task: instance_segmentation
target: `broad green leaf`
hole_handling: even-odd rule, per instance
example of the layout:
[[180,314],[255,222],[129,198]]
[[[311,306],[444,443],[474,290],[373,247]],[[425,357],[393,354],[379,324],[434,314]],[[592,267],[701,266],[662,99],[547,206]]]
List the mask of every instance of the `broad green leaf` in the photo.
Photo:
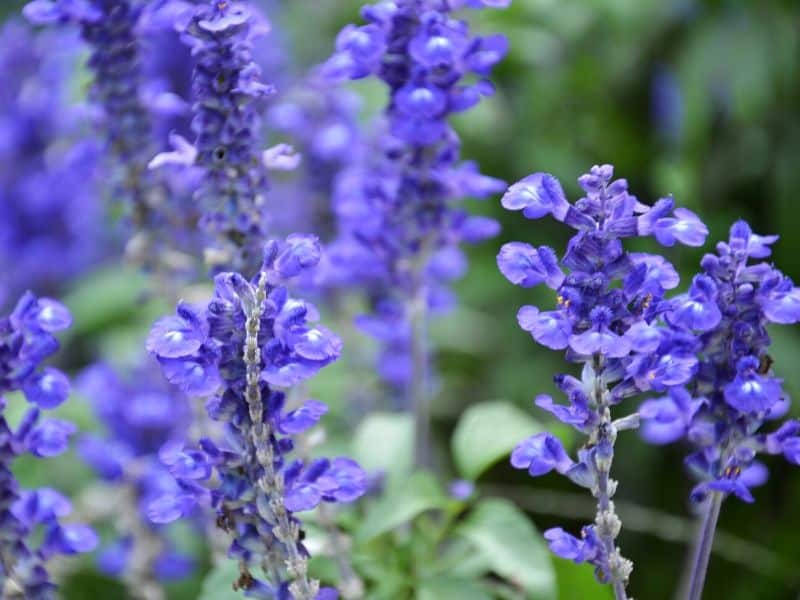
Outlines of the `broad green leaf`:
[[141,309],[141,296],[145,288],[145,278],[141,273],[135,270],[116,267],[97,271],[80,281],[63,300],[72,313],[74,325],[64,333],[64,338],[96,330],[110,324],[116,324],[129,319]]
[[210,570],[203,582],[201,593],[198,600],[242,600],[243,594],[233,589],[233,583],[239,578],[239,569],[236,561],[226,560],[221,563]]
[[416,598],[419,600],[492,600],[491,596],[477,583],[468,579],[452,577],[436,577],[424,580],[420,583]]
[[384,496],[369,508],[365,519],[356,532],[356,538],[361,541],[367,541],[393,529],[402,524],[410,521],[420,514],[428,510],[444,508],[448,504],[449,500],[433,476],[427,472],[417,472],[401,485],[389,486]]
[[354,435],[352,445],[352,455],[366,471],[384,471],[392,480],[407,476],[411,469],[413,454],[413,422],[411,414],[406,413],[375,413],[366,417],[358,427]]
[[509,454],[520,441],[542,430],[538,422],[526,412],[506,401],[490,401],[471,406],[463,413],[454,431],[451,443],[454,460],[460,474],[467,479],[475,480],[491,466]]
[[489,571],[490,567],[484,555],[474,552],[473,545],[466,539],[459,537],[449,538],[447,544],[440,551],[433,569],[437,573],[445,573],[450,576],[462,578],[473,578]]
[[595,579],[593,567],[587,564],[576,564],[570,561],[554,557],[553,562],[556,575],[558,591],[558,600],[572,600],[576,598],[590,598],[594,600],[613,600],[614,596],[612,586],[601,584]]
[[525,589],[533,597],[541,600],[556,598],[555,575],[550,556],[539,533],[526,515],[510,502],[506,500],[493,498],[481,501],[458,528],[457,532],[472,543],[476,552],[484,556],[493,571]]

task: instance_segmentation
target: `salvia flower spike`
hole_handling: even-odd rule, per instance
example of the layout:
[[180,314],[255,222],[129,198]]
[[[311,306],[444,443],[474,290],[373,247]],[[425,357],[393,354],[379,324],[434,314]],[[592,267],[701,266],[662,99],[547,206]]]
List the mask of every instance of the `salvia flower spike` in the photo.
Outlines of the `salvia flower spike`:
[[0,147],[0,182],[2,214],[0,218],[0,270],[3,274],[3,284],[0,290],[0,307],[6,307],[28,288],[55,291],[63,289],[67,283],[97,264],[109,248],[98,192],[101,157],[100,145],[85,136],[87,120],[82,106],[70,102],[71,72],[79,61],[80,46],[75,37],[62,30],[35,31],[28,23],[10,19],[0,29],[0,45],[3,49],[0,71],[3,88],[0,98],[0,112],[3,116],[0,133],[4,142]]
[[191,49],[195,62],[192,84],[193,108],[192,130],[196,137],[193,145],[178,135],[172,135],[174,150],[158,155],[150,164],[153,169],[168,164],[198,167],[202,174],[196,197],[202,209],[201,223],[213,238],[206,252],[206,261],[217,270],[257,268],[264,235],[264,197],[267,185],[265,157],[260,148],[260,101],[275,93],[274,87],[262,81],[261,70],[252,58],[252,45],[255,39],[269,31],[269,24],[251,3],[240,0],[205,0],[183,11],[177,11],[176,26]]
[[768,352],[771,340],[767,329],[768,325],[793,324],[800,321],[800,288],[767,260],[778,237],[756,235],[745,221],[739,221],[731,227],[728,241],[717,243],[716,253],[705,254],[701,263],[701,273],[695,276],[687,292],[673,299],[663,317],[672,334],[687,339],[687,345],[697,357],[698,365],[690,379],[682,384],[668,386],[661,397],[645,401],[640,409],[645,439],[658,445],[685,438],[696,450],[685,459],[690,472],[699,482],[691,492],[692,501],[703,504],[705,526],[698,544],[691,589],[692,599],[700,596],[717,518],[722,500],[732,495],[745,502],[754,502],[751,489],[767,480],[766,467],[756,459],[758,454],[780,454],[793,464],[800,464],[800,420],[787,420],[771,432],[762,431],[763,425],[783,419],[789,408],[789,399],[772,367],[773,361]]
[[429,431],[431,384],[427,324],[430,314],[444,311],[454,303],[448,284],[463,275],[468,265],[460,244],[478,242],[498,234],[499,224],[491,218],[470,216],[459,202],[466,197],[484,198],[505,188],[504,182],[481,174],[474,163],[460,161],[460,139],[450,124],[453,115],[472,108],[495,91],[488,78],[492,69],[506,54],[508,43],[504,35],[472,36],[467,23],[451,15],[457,4],[475,8],[508,6],[509,2],[447,2],[439,0],[406,0],[365,5],[362,10],[366,25],[348,25],[338,34],[335,53],[320,69],[320,76],[333,83],[373,76],[388,87],[389,97],[384,114],[385,130],[373,140],[362,161],[341,173],[336,182],[333,200],[340,234],[331,247],[332,281],[367,288],[374,310],[357,321],[360,328],[383,344],[378,367],[383,380],[397,392],[398,404],[414,411],[416,419],[416,463],[430,467]]
[[147,515],[147,507],[151,501],[177,489],[174,479],[159,459],[159,449],[167,442],[186,439],[192,413],[185,395],[165,381],[155,360],[148,356],[150,364],[139,366],[124,375],[109,365],[101,363],[93,365],[82,373],[76,383],[79,390],[90,402],[96,417],[104,427],[105,434],[86,434],[79,439],[78,453],[93,469],[105,486],[100,492],[105,500],[111,495],[115,500],[97,508],[113,523],[117,536],[103,546],[98,554],[98,567],[104,574],[122,578],[133,597],[155,600],[165,597],[162,583],[183,578],[192,573],[195,564],[190,557],[178,551],[164,526],[152,523]]
[[512,283],[527,288],[543,284],[556,292],[556,306],[552,311],[524,305],[517,314],[519,325],[544,347],[566,351],[566,360],[583,365],[581,378],[558,374],[554,380],[569,401],[565,406],[542,394],[534,403],[589,438],[578,452],[577,461],[570,457],[558,439],[550,433],[537,434],[519,444],[511,456],[512,465],[538,477],[554,470],[590,491],[597,501],[597,518],[576,537],[557,527],[544,532],[552,551],[563,558],[592,564],[600,581],[612,585],[617,599],[626,598],[626,585],[634,565],[621,554],[616,542],[622,526],[612,501],[618,484],[610,475],[617,433],[638,426],[638,413],[614,418],[611,410],[625,398],[650,389],[660,390],[688,381],[697,366],[697,357],[683,338],[657,323],[669,306],[663,295],[679,283],[675,269],[662,256],[630,252],[623,247],[625,238],[653,237],[665,247],[679,243],[697,247],[706,241],[707,227],[689,210],[675,207],[672,198],[661,198],[653,207],[641,203],[629,193],[625,179],[613,179],[612,165],[596,166],[577,180],[586,195],[570,204],[557,178],[538,172],[509,187],[501,202],[506,209],[521,211],[526,218],[536,219],[549,215],[576,231],[561,258],[549,247],[511,241],[502,247],[497,258],[499,270]]
[[[28,291],[19,300],[11,314],[0,318],[0,490],[0,594],[3,598],[20,596],[32,600],[50,600],[56,598],[56,589],[46,569],[46,561],[59,554],[68,555],[91,551],[99,539],[89,527],[79,524],[61,524],[61,519],[72,511],[70,501],[55,489],[21,490],[11,469],[14,460],[24,454],[45,458],[61,454],[67,449],[70,437],[77,429],[72,423],[57,418],[41,419],[41,411],[55,408],[67,400],[71,387],[66,376],[55,368],[42,366],[42,362],[58,350],[59,343],[53,334],[70,326],[71,316],[67,309],[57,301],[47,298],[38,298]],[[15,430],[10,427],[5,414],[9,400],[4,394],[20,390],[31,405]]]
[[80,27],[82,37],[92,50],[88,64],[94,75],[91,92],[93,101],[103,110],[103,126],[108,152],[114,159],[115,198],[127,201],[135,230],[141,236],[149,236],[149,229],[154,223],[154,207],[157,202],[155,194],[157,189],[146,166],[154,150],[152,135],[153,127],[151,116],[142,100],[141,46],[136,30],[141,14],[141,4],[132,0],[32,0],[24,9],[24,14],[31,22],[39,24],[72,23]]
[[[269,242],[260,271],[251,281],[236,273],[217,274],[214,297],[203,310],[181,302],[176,315],[160,319],[152,328],[147,345],[160,362],[166,378],[192,396],[209,398],[206,405],[209,416],[225,425],[223,440],[202,439],[196,449],[177,442],[164,445],[160,456],[177,480],[181,490],[165,495],[150,506],[151,519],[165,523],[189,514],[199,505],[210,505],[216,510],[218,526],[234,535],[228,555],[240,562],[241,575],[236,585],[256,597],[270,598],[290,592],[295,599],[329,598],[334,591],[322,588],[307,573],[308,554],[301,540],[298,512],[314,509],[320,502],[350,502],[366,492],[366,475],[351,458],[317,459],[307,464],[289,456],[295,444],[293,437],[307,431],[328,410],[325,404],[311,399],[292,411],[285,408],[285,389],[306,380],[339,356],[342,342],[323,326],[310,323],[319,317],[313,305],[290,297],[285,284],[317,265],[322,250],[316,237],[294,234],[282,242]],[[266,578],[256,578],[251,569],[262,568]],[[210,484],[212,472],[216,473],[218,484]]]

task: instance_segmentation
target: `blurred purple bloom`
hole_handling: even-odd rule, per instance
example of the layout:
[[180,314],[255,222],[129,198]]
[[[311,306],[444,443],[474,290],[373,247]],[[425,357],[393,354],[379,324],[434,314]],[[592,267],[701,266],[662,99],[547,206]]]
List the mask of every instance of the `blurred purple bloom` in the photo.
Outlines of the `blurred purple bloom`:
[[[466,263],[458,247],[464,242],[475,243],[497,234],[500,225],[487,217],[471,218],[460,202],[467,196],[483,198],[501,191],[505,183],[481,174],[474,163],[460,161],[460,141],[450,122],[453,114],[469,109],[494,91],[486,77],[507,52],[505,36],[472,36],[467,23],[452,16],[452,3],[425,0],[421,2],[382,2],[362,8],[365,26],[347,25],[338,35],[335,54],[317,70],[320,78],[329,85],[370,76],[382,81],[388,89],[389,100],[376,134],[357,149],[358,158],[334,180],[333,199],[338,229],[323,280],[327,285],[359,286],[370,296],[376,314],[390,311],[394,327],[401,331],[410,330],[411,306],[420,302],[432,313],[447,311],[454,303],[448,285],[466,271]],[[401,402],[407,404],[413,368],[409,338],[380,339],[382,346],[379,370],[384,381],[394,387]],[[506,4],[494,2],[471,6],[500,8]],[[548,281],[558,276],[554,273],[547,273]]]

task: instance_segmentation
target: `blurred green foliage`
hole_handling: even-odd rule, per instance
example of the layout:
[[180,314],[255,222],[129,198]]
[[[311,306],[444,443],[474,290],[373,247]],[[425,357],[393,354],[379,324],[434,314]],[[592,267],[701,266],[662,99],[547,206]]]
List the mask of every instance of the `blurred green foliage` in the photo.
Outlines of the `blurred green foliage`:
[[[467,158],[477,159],[486,173],[513,181],[540,169],[559,175],[572,198],[577,195],[576,177],[594,163],[611,162],[644,202],[670,193],[697,212],[711,227],[713,240],[722,239],[735,218],[748,218],[758,232],[781,234],[774,259],[786,273],[800,280],[800,213],[794,205],[800,185],[800,8],[798,0],[515,0],[511,9],[470,14],[476,30],[505,32],[511,39],[511,53],[496,74],[497,96],[457,122]],[[501,243],[514,239],[563,246],[566,233],[549,221],[530,222],[501,210],[496,200],[475,204],[475,210],[499,217],[504,227],[501,237],[471,251],[471,272],[458,286],[462,307],[436,325],[441,382],[435,403],[437,441],[445,472],[478,480],[478,489],[501,485],[521,498],[539,530],[559,523],[574,529],[593,518],[591,505],[575,503],[569,485],[553,476],[532,480],[498,460],[525,432],[551,422],[530,403],[535,394],[553,391],[552,375],[566,367],[560,356],[536,346],[515,324],[517,306],[546,299],[547,291],[515,289],[497,273],[493,258]],[[402,563],[431,550],[415,548],[393,527],[416,514],[415,527],[426,527],[429,509],[451,510],[452,502],[435,482],[408,475],[409,422],[390,415],[371,415],[353,435],[352,428],[364,416],[351,400],[370,387],[368,377],[349,356],[363,355],[366,342],[345,322],[331,324],[345,335],[348,356],[313,383],[313,393],[332,404],[328,445],[353,451],[369,466],[391,465],[404,493],[366,507],[354,523],[343,523],[357,534],[357,562],[370,580],[383,582],[374,598],[402,598]],[[568,600],[609,599],[608,590],[595,584],[589,569],[548,558],[532,524],[506,500],[483,498],[452,513],[464,521],[450,523],[452,567],[435,566],[421,580],[417,595],[420,600],[481,600],[501,592],[472,584],[469,574],[492,572],[513,578],[534,598]],[[796,547],[800,538],[800,472],[779,460],[770,462],[771,480],[757,492],[755,506],[727,501],[721,519],[724,546],[712,560],[706,598],[736,600],[796,598],[800,587]],[[636,516],[636,527],[622,530],[621,543],[636,565],[630,589],[634,597],[655,600],[671,599],[683,568],[689,522],[667,516],[687,517],[689,484],[682,467],[682,448],[650,448],[630,433],[621,436],[615,469],[621,517]],[[110,272],[79,282],[67,300],[77,317],[66,355],[68,366],[77,368],[99,354],[124,363],[163,304],[140,301],[142,290],[136,277]],[[358,2],[351,0],[285,0],[277,26],[284,26],[298,66],[310,65],[325,58],[338,27],[357,18]],[[26,484],[44,482],[77,493],[91,475],[73,459],[22,463],[19,470]],[[790,393],[800,392],[800,371],[794,367],[800,348],[797,330],[776,333],[773,357]],[[84,567],[71,576],[64,592],[66,598],[123,598],[122,590]],[[223,600],[231,577],[215,572],[200,597],[200,578],[171,589],[171,597]],[[686,278],[693,272],[703,251],[681,249],[668,252]],[[68,410],[83,426],[94,426],[85,404],[78,399]],[[363,85],[373,109],[382,101],[382,90]],[[0,17],[15,12],[23,3],[6,0],[0,7]],[[500,397],[511,404],[473,405]]]

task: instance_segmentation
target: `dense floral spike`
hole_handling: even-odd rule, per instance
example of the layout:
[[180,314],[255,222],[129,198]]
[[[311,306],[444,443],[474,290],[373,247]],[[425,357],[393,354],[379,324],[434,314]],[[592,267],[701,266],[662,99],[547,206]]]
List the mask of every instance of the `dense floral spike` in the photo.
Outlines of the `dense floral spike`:
[[767,329],[768,324],[793,324],[800,321],[800,289],[786,276],[766,261],[778,236],[755,235],[747,223],[740,221],[731,227],[729,241],[717,244],[717,254],[706,254],[701,263],[702,273],[695,277],[687,294],[675,297],[664,317],[673,334],[695,340],[691,350],[697,354],[699,365],[693,377],[683,385],[668,388],[664,397],[647,401],[641,407],[644,437],[655,444],[686,438],[698,449],[687,460],[687,465],[700,482],[692,493],[693,500],[702,501],[711,492],[720,492],[725,496],[732,494],[747,502],[754,501],[749,488],[764,481],[765,469],[756,459],[757,453],[782,454],[792,463],[800,465],[800,421],[789,420],[771,434],[759,431],[765,423],[782,418],[788,411],[790,400],[782,388],[782,380],[774,375],[768,350],[771,342]]
[[84,39],[92,49],[89,65],[94,74],[92,93],[94,99],[104,112],[104,128],[110,152],[120,168],[116,193],[131,204],[133,223],[138,228],[145,228],[150,220],[152,184],[146,166],[153,151],[151,135],[152,125],[149,114],[142,103],[141,90],[140,44],[135,33],[140,13],[140,6],[131,0],[88,0],[77,2],[70,0],[33,0],[24,9],[25,15],[34,23],[70,22],[79,25]]
[[29,286],[50,293],[60,292],[68,281],[98,263],[110,243],[103,231],[102,209],[98,200],[100,148],[84,137],[88,122],[86,110],[70,101],[70,73],[79,60],[79,40],[61,31],[34,32],[27,23],[9,20],[0,30],[0,79],[3,83],[0,93],[0,206],[0,269],[3,273],[3,287],[0,291],[0,308],[15,301]]
[[[161,448],[161,459],[178,481],[181,492],[167,494],[150,506],[151,517],[158,522],[167,522],[191,513],[197,505],[210,503],[217,513],[217,525],[235,537],[228,554],[240,562],[242,574],[236,585],[257,598],[285,597],[288,590],[296,600],[328,597],[330,590],[319,590],[319,584],[307,576],[307,553],[300,539],[300,522],[295,513],[315,508],[321,502],[349,502],[364,494],[367,484],[364,472],[350,458],[318,459],[306,465],[299,459],[289,459],[295,437],[313,426],[328,409],[323,403],[312,400],[293,410],[285,409],[286,394],[281,390],[306,380],[338,357],[342,343],[326,328],[309,324],[319,317],[311,304],[289,297],[285,283],[317,265],[321,247],[314,236],[292,235],[283,243],[269,242],[260,272],[250,281],[236,273],[217,274],[214,297],[203,310],[180,302],[176,315],[162,318],[152,327],[147,346],[160,362],[166,378],[192,396],[209,397],[206,407],[210,417],[226,426],[223,440],[202,439],[197,449],[173,442]],[[266,575],[265,582],[253,576],[250,568],[261,567]],[[209,483],[213,471],[218,483]]]
[[[336,53],[321,67],[321,75],[333,82],[370,76],[380,79],[389,89],[385,132],[379,135],[360,163],[338,177],[333,202],[339,225],[339,238],[331,248],[332,281],[366,286],[373,302],[374,313],[360,322],[366,332],[378,338],[384,346],[380,367],[384,379],[398,388],[406,405],[415,403],[421,442],[415,446],[425,455],[427,378],[430,358],[426,345],[426,314],[448,308],[453,302],[447,285],[466,271],[466,260],[460,248],[461,242],[477,242],[498,234],[499,226],[492,218],[470,216],[458,202],[466,197],[485,197],[502,190],[505,183],[480,174],[475,164],[459,161],[460,141],[449,122],[453,115],[471,108],[494,91],[488,77],[494,65],[502,59],[508,49],[505,36],[472,37],[466,22],[452,17],[453,3],[440,0],[407,0],[366,5],[361,11],[367,25],[348,25],[338,35]],[[509,2],[494,2],[491,6],[505,6]],[[469,3],[476,8],[490,3]],[[417,458],[424,463],[429,459],[421,455]]]
[[[148,170],[148,161],[167,140],[158,140],[156,133],[187,109],[186,103],[172,90],[166,88],[165,61],[153,61],[155,48],[145,48],[140,37],[143,32],[155,39],[157,28],[163,33],[164,14],[171,14],[171,4],[163,0],[80,0],[31,0],[23,11],[31,22],[39,24],[68,23],[78,25],[83,39],[92,51],[88,63],[93,75],[90,97],[96,105],[108,155],[108,172],[103,181],[109,186],[111,199],[124,202],[123,212],[129,217],[132,233],[126,247],[126,256],[133,262],[163,275],[181,275],[193,269],[192,260],[184,252],[196,243],[192,223],[196,220],[188,191],[193,187],[194,173],[170,173],[155,175]],[[146,58],[151,59],[146,63],[148,80],[144,80],[143,64]]]
[[267,181],[265,164],[259,144],[259,100],[274,94],[274,87],[262,82],[260,69],[251,56],[253,40],[270,30],[266,19],[247,2],[236,0],[222,2],[212,0],[202,2],[178,13],[176,22],[195,58],[193,81],[194,116],[192,126],[196,139],[194,146],[179,136],[174,136],[175,151],[158,155],[150,165],[156,167],[169,163],[198,166],[202,171],[202,179],[196,195],[203,210],[202,224],[218,239],[219,246],[208,252],[207,259],[213,267],[256,268],[264,231],[263,204]]
[[168,493],[178,491],[174,479],[160,462],[158,452],[165,443],[186,439],[191,421],[191,411],[186,397],[166,384],[154,364],[139,368],[124,378],[108,365],[98,364],[87,369],[78,380],[78,389],[90,400],[95,414],[106,430],[105,435],[86,435],[79,441],[79,453],[110,488],[104,492],[104,498],[112,496],[117,500],[106,504],[104,510],[117,529],[118,537],[103,548],[98,561],[99,568],[107,574],[123,578],[132,591],[133,596],[151,600],[164,597],[161,582],[183,578],[190,574],[194,566],[191,558],[178,552],[170,541],[164,526],[153,524],[147,516],[147,508],[151,502]]
[[523,306],[518,313],[519,325],[544,347],[565,351],[568,361],[584,364],[581,379],[568,375],[558,375],[554,380],[570,401],[567,405],[556,404],[550,396],[538,396],[536,404],[588,437],[588,443],[579,452],[575,462],[553,435],[540,433],[520,443],[512,454],[511,464],[537,477],[555,470],[591,492],[599,505],[594,524],[585,526],[579,539],[556,527],[544,533],[553,552],[567,559],[594,564],[599,581],[611,583],[617,598],[626,598],[625,589],[633,564],[622,556],[615,542],[621,527],[612,499],[618,483],[610,477],[617,432],[638,427],[638,414],[612,420],[611,409],[624,398],[649,389],[661,390],[687,382],[698,367],[692,344],[683,335],[659,326],[658,319],[670,306],[663,293],[679,284],[676,270],[661,256],[626,251],[622,243],[625,238],[652,236],[663,245],[701,246],[708,232],[696,216],[686,209],[675,208],[672,198],[663,198],[650,208],[628,193],[626,180],[613,180],[612,165],[595,166],[578,180],[586,195],[573,204],[569,203],[556,177],[538,172],[511,186],[501,201],[504,207],[534,219],[548,215],[576,230],[560,262],[552,249],[513,241],[503,246],[498,256],[498,268],[510,282],[525,288],[543,284],[557,292],[557,307],[545,312],[534,306]]
[[[67,449],[69,438],[76,430],[74,424],[58,419],[41,419],[41,410],[54,408],[66,400],[70,390],[69,382],[64,374],[51,367],[41,368],[41,363],[58,349],[59,345],[53,334],[71,325],[71,316],[65,307],[56,301],[27,293],[22,296],[11,314],[0,319],[0,595],[5,598],[21,595],[26,599],[45,600],[56,597],[56,592],[45,568],[46,561],[57,554],[68,555],[92,550],[98,541],[95,533],[85,525],[60,523],[60,519],[71,512],[71,503],[54,489],[49,488],[27,491],[20,490],[11,470],[14,459],[26,453],[42,458],[59,455]],[[5,416],[8,399],[5,394],[20,390],[31,405],[16,430],[12,429]],[[34,539],[42,539],[36,546]]]

